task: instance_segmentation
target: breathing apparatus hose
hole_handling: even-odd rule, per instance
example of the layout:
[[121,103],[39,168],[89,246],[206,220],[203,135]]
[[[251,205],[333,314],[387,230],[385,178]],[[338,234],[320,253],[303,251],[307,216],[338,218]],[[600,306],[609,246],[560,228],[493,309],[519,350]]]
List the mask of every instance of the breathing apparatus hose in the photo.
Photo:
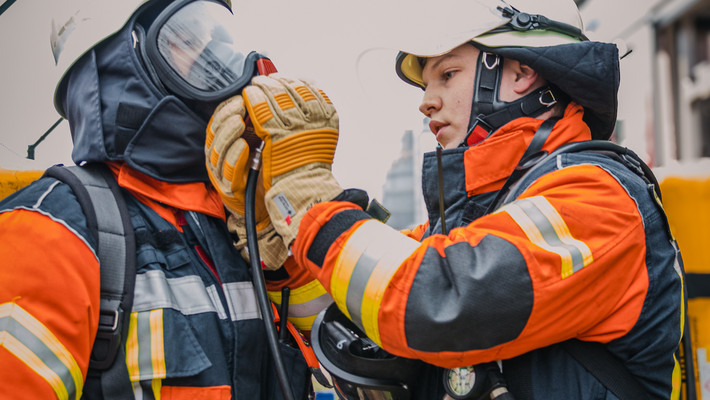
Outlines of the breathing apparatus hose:
[[273,322],[274,318],[271,312],[270,301],[267,294],[265,280],[261,266],[257,239],[255,209],[255,198],[263,141],[261,145],[256,151],[248,174],[245,192],[245,219],[247,238],[247,244],[249,255],[253,282],[266,331],[269,347],[274,363],[278,380],[285,400],[295,400],[288,378],[280,349],[275,327]]

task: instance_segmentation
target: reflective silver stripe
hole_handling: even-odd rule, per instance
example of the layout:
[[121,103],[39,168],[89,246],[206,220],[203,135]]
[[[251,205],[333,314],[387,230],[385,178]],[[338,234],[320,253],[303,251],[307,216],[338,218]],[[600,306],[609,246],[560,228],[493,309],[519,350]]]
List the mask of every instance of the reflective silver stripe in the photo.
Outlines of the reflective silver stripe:
[[5,348],[41,377],[47,381],[59,399],[80,398],[83,386],[83,376],[73,356],[44,325],[16,303],[5,303],[0,306],[0,346]]
[[331,304],[333,301],[331,297],[328,293],[326,293],[318,297],[305,303],[297,304],[289,304],[288,315],[291,317],[307,317],[314,316]]
[[153,373],[152,354],[151,339],[150,312],[140,312],[136,314],[136,327],[138,343],[138,363],[140,374],[140,380],[153,379]]
[[132,382],[161,379],[166,377],[164,338],[163,309],[155,310],[131,314],[131,324],[126,344],[126,363],[129,377]]
[[342,305],[343,301],[350,319],[362,328],[370,339],[379,344],[380,340],[378,320],[378,312],[385,290],[393,276],[405,260],[415,252],[420,245],[418,241],[408,237],[376,220],[371,220],[362,224],[351,236],[343,247],[336,263],[331,284],[334,300]]
[[[288,316],[292,318],[314,317],[321,311],[331,304],[333,300],[318,280],[315,279],[296,289],[290,290]],[[279,306],[282,302],[281,291],[270,291],[268,294],[271,300]]]
[[573,238],[565,222],[547,199],[542,196],[537,196],[516,201],[501,208],[498,212],[507,212],[521,228],[532,242],[538,246],[561,257],[561,278],[566,278],[591,263],[593,259],[591,251],[585,243]]
[[166,278],[164,272],[160,270],[153,270],[136,276],[133,312],[139,312],[162,308],[169,308],[179,311],[185,315],[190,315],[207,312],[217,312],[217,308],[202,281],[198,276],[188,276],[176,278]]
[[173,309],[180,312],[184,315],[191,315],[208,312],[216,313],[221,320],[229,318],[233,321],[260,318],[260,315],[252,282],[241,282],[229,283],[222,285],[229,310],[228,315],[219,297],[219,289],[213,285],[206,287],[199,276],[188,276],[176,278],[167,278],[162,270],[153,270],[136,276],[133,312],[140,312],[157,309],[166,308]]
[[361,310],[365,289],[373,271],[379,260],[385,253],[388,249],[388,245],[383,245],[382,241],[372,241],[357,261],[354,267],[348,287],[346,298],[346,306],[351,317],[359,326],[363,327]]
[[220,319],[227,319],[228,317],[220,299],[218,290],[216,285],[211,285],[207,287],[207,292],[212,302],[217,308],[217,314]]
[[255,291],[251,282],[246,281],[244,282],[238,282],[223,284],[223,288],[226,295],[229,310],[230,318],[234,321],[250,319],[260,319],[261,316],[256,299]]
[[54,189],[57,185],[61,183],[58,179],[57,181],[50,185],[46,191],[39,197],[37,201],[32,207],[33,208],[38,210],[44,200]]

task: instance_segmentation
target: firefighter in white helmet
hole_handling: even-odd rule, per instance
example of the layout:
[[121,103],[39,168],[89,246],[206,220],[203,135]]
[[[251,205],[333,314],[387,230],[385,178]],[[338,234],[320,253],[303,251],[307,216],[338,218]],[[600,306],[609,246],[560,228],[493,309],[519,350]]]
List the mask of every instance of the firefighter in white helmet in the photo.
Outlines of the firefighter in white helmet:
[[[102,248],[102,237],[118,236],[117,232],[96,232],[96,221],[110,218],[102,207],[91,220],[75,187],[48,175],[0,202],[0,369],[2,376],[0,398],[43,399],[168,399],[284,399],[266,340],[264,321],[270,313],[257,307],[249,266],[238,251],[245,240],[243,209],[241,219],[231,216],[229,224],[239,236],[229,235],[224,206],[205,169],[205,128],[217,104],[241,90],[257,72],[267,73],[274,69],[269,60],[250,47],[249,38],[231,29],[239,26],[228,0],[105,0],[51,2],[58,11],[52,25],[51,44],[57,65],[56,110],[69,121],[74,146],[72,156],[77,165],[102,171],[117,182],[126,205],[128,226],[135,239],[134,251],[124,240],[125,271],[135,260],[135,273],[125,273],[126,290],[107,298],[103,293],[125,272],[108,270],[106,257],[116,260],[122,253],[120,248]],[[319,310],[332,301],[314,279],[282,270],[288,252],[280,241],[262,249],[266,268],[278,271],[270,285],[273,292],[288,283],[292,290],[291,309],[301,321],[312,321]],[[284,335],[282,359],[289,367],[286,379],[296,399],[306,399],[311,388],[308,364]],[[119,308],[105,308],[120,301]]]
[[[429,220],[411,231],[399,232],[374,219],[365,193],[354,189],[343,190],[329,171],[339,127],[333,105],[308,84],[281,76],[257,77],[233,103],[243,104],[264,144],[263,186],[269,218],[300,266],[317,277],[336,303],[315,321],[313,343],[317,354],[344,398],[441,398],[443,392],[455,399],[481,398],[556,399],[678,398],[681,372],[675,356],[683,330],[684,290],[680,257],[668,227],[653,174],[634,153],[609,142],[616,120],[620,57],[616,45],[587,40],[577,8],[572,0],[526,1],[474,0],[431,4],[436,13],[413,7],[431,21],[428,26],[401,18],[422,33],[411,47],[403,47],[396,60],[396,73],[406,82],[424,90],[420,108],[442,148],[424,156],[422,182]],[[217,137],[242,134],[216,130]],[[226,117],[218,110],[214,119]]]

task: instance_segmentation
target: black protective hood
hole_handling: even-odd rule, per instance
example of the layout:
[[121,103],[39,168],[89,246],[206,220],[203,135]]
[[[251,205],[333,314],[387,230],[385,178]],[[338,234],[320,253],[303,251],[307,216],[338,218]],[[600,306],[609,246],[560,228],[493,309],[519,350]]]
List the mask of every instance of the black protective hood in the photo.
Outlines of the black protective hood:
[[156,179],[174,183],[200,181],[209,182],[205,166],[204,144],[207,119],[195,112],[177,97],[165,94],[159,90],[146,73],[133,47],[133,35],[134,16],[121,30],[87,53],[73,66],[63,83],[60,99],[70,126],[74,146],[71,158],[78,164],[85,162],[123,161],[133,168]]
[[564,92],[574,101],[585,108],[584,120],[591,129],[593,139],[609,140],[616,122],[618,103],[617,95],[620,81],[619,58],[617,45],[608,43],[584,41],[576,43],[545,47],[488,47],[475,43],[476,47],[503,57],[517,60],[529,66],[544,78]]

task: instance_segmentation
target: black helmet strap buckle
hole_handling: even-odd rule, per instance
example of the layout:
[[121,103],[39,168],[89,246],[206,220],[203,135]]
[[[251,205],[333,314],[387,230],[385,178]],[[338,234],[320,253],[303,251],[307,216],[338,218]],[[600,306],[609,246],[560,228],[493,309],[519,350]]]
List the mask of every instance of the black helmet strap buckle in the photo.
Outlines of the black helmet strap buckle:
[[467,135],[463,144],[470,146],[479,143],[496,130],[511,120],[522,117],[537,117],[547,111],[566,98],[565,94],[552,85],[546,85],[512,102],[501,101],[499,93],[503,68],[503,58],[498,55],[489,52],[481,51],[478,58],[472,103]]
[[543,30],[552,31],[566,35],[582,41],[588,40],[582,30],[572,25],[551,19],[539,14],[532,14],[520,11],[512,6],[508,5],[507,7],[496,7],[505,18],[510,18],[509,23],[488,33],[492,33],[506,31],[520,31]]

